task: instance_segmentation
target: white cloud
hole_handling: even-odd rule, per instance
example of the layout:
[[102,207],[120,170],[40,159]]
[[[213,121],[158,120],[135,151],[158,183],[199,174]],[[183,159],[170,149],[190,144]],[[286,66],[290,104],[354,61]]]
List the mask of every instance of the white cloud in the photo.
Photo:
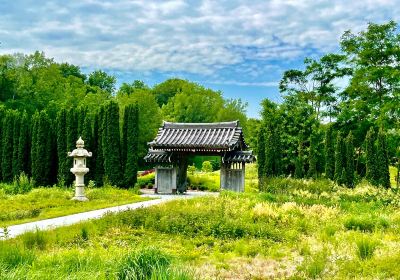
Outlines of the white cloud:
[[240,83],[265,83],[266,77],[270,77],[268,66],[274,64],[283,64],[301,60],[312,52],[323,52],[336,50],[338,46],[338,39],[344,30],[351,29],[357,31],[364,29],[368,21],[380,22],[399,18],[400,6],[394,1],[321,1],[301,0],[282,1],[278,0],[230,1],[187,1],[181,0],[165,1],[129,0],[109,1],[90,0],[76,1],[17,1],[0,4],[0,9],[4,14],[0,20],[0,52],[5,53],[17,51],[30,52],[39,49],[61,61],[67,61],[84,67],[136,71],[184,72],[202,75],[211,79],[231,81],[226,75],[237,75],[233,78]]

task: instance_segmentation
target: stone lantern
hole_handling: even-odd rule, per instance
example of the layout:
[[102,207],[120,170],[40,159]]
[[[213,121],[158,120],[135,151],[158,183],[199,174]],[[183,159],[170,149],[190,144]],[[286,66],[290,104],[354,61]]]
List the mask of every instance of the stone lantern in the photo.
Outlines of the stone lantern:
[[73,158],[73,166],[70,170],[75,176],[75,196],[71,199],[81,201],[86,201],[88,200],[84,192],[84,175],[89,172],[89,168],[86,167],[86,157],[91,157],[92,153],[87,151],[84,147],[84,142],[81,137],[80,137],[76,143],[76,147],[72,152],[68,152],[68,156]]

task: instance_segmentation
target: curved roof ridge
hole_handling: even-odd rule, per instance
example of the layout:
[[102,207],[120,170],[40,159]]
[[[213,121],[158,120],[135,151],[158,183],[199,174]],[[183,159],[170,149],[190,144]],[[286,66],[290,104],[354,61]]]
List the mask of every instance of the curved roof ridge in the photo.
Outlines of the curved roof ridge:
[[163,124],[163,128],[169,128],[174,129],[174,128],[178,129],[187,128],[199,129],[204,128],[234,128],[239,127],[239,122],[237,119],[236,121],[224,122],[203,123],[188,123],[170,122],[164,121]]

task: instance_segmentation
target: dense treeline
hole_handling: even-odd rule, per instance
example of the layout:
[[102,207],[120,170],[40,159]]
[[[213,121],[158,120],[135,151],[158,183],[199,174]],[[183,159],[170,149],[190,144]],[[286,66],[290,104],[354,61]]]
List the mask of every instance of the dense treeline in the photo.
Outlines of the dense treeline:
[[[32,177],[36,185],[45,186],[71,184],[74,178],[70,171],[72,164],[72,159],[67,157],[67,152],[76,148],[76,141],[81,136],[85,141],[85,148],[93,152],[94,160],[88,160],[88,166],[91,170],[86,179],[94,180],[97,185],[102,185],[106,183],[122,187],[131,187],[135,185],[138,167],[139,111],[137,104],[127,106],[121,114],[117,102],[109,101],[100,108],[94,115],[88,114],[87,108],[83,107],[76,109],[63,109],[58,112],[55,119],[51,119],[46,111],[35,112],[30,119],[26,112],[22,113],[16,110],[0,108],[1,157],[0,171],[0,179],[5,182],[10,182],[22,172]],[[123,130],[121,135],[120,129],[121,125]]]
[[[284,72],[280,85],[283,102],[279,104],[267,100],[263,101],[262,119],[258,129],[258,162],[261,185],[265,177],[272,176],[289,175],[299,178],[316,178],[322,176],[351,187],[361,178],[365,178],[374,185],[390,187],[389,166],[399,163],[400,121],[400,38],[395,22],[380,25],[371,23],[366,30],[356,34],[346,31],[341,38],[340,43],[342,52],[337,54],[327,54],[318,59],[306,58],[303,70],[294,69]],[[281,153],[270,153],[276,148],[281,146]],[[270,171],[274,164],[282,167]]]
[[[137,104],[139,109],[139,157],[139,164],[144,165],[142,160],[147,151],[147,143],[153,139],[163,120],[183,122],[206,122],[239,120],[246,133],[249,131],[245,111],[247,105],[239,100],[224,99],[221,92],[212,90],[195,83],[176,78],[170,79],[151,87],[140,81],[136,80],[131,83],[123,83],[118,89],[116,85],[116,78],[100,70],[87,74],[82,73],[79,67],[66,63],[58,63],[39,52],[29,55],[17,54],[0,56],[0,104],[6,108],[26,112],[30,119],[36,111],[45,110],[50,119],[55,119],[61,110],[68,111],[73,108],[85,108],[86,112],[76,113],[77,121],[79,126],[86,125],[81,121],[83,114],[89,114],[93,120],[101,106],[110,101],[117,102],[121,111],[128,105]],[[75,131],[71,130],[66,137],[67,147],[72,148],[74,139],[77,135]],[[250,144],[254,143],[255,135],[251,130]],[[65,123],[66,127],[72,125],[72,123]],[[96,128],[96,135],[101,127]],[[72,122],[77,122],[75,120],[68,118]],[[78,127],[80,132],[84,127]]]

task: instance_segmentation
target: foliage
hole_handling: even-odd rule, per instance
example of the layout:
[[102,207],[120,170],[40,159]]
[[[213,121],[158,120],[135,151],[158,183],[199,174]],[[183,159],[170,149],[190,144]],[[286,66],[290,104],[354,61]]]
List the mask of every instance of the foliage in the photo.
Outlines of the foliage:
[[346,172],[346,149],[344,140],[341,133],[339,132],[336,139],[335,158],[335,173],[334,177],[335,181],[339,184],[344,184],[346,183],[345,178],[347,177],[342,175],[347,173]]
[[102,143],[102,147],[104,159],[104,174],[113,185],[121,186],[123,182],[123,176],[121,162],[120,136],[119,115],[119,109],[118,104],[114,102],[110,102],[104,109],[105,113],[102,125],[103,127]]
[[335,153],[333,137],[333,126],[329,125],[326,131],[325,138],[325,177],[330,179],[332,180],[334,179],[335,165]]
[[357,255],[358,255],[360,259],[364,260],[372,257],[377,246],[377,242],[363,236],[361,238],[356,241],[357,249],[358,247]]
[[350,132],[346,138],[345,142],[346,150],[346,163],[345,165],[346,179],[345,181],[346,185],[352,187],[354,184],[354,179],[355,181],[354,175],[355,171],[354,160],[355,156],[354,155],[354,143],[353,145],[354,139],[352,133]]
[[389,163],[387,146],[385,133],[381,130],[380,130],[378,134],[377,145],[377,155],[376,159],[377,163],[377,174],[378,184],[386,188],[389,188],[391,184],[390,185]]
[[151,188],[154,186],[155,182],[155,172],[153,172],[142,176],[140,176],[137,178],[137,182],[136,185],[140,187],[141,188]]
[[210,161],[204,161],[202,164],[202,172],[212,172],[213,170],[212,165]]
[[135,185],[137,179],[138,163],[138,148],[139,126],[139,114],[138,105],[130,106],[125,107],[124,115],[123,146],[122,156],[126,159],[124,167],[124,183],[126,187],[131,187]]

